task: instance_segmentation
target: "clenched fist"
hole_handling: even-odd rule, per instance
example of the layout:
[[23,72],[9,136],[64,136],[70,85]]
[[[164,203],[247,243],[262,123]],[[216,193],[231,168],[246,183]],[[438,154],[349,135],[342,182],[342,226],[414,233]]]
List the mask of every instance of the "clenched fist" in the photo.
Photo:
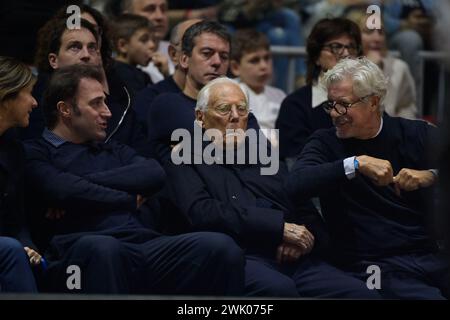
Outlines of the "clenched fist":
[[358,171],[365,176],[371,179],[376,185],[381,186],[386,186],[393,182],[393,171],[391,163],[389,161],[372,157],[366,155],[356,157],[359,163],[359,167]]

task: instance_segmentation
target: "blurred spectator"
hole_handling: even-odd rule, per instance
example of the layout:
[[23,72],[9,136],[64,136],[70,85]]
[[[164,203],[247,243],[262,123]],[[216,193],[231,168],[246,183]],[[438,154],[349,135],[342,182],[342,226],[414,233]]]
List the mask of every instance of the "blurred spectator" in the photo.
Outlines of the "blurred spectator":
[[389,89],[383,103],[387,113],[392,116],[399,116],[412,119],[417,118],[416,95],[415,83],[408,66],[403,60],[394,57],[388,54],[387,49],[384,25],[381,29],[375,29],[369,30],[366,25],[367,16],[365,11],[357,10],[353,10],[347,17],[357,23],[361,27],[362,44],[363,54],[380,67],[389,82]]
[[273,131],[269,131],[266,129],[274,129],[281,103],[286,95],[282,90],[268,85],[272,75],[272,58],[269,41],[264,34],[255,30],[250,29],[237,31],[232,40],[231,58],[230,67],[233,74],[239,78],[239,80],[248,91],[250,108],[257,120],[262,130],[271,143],[277,145],[278,143],[278,138]]
[[[296,47],[304,45],[304,41],[301,21],[299,15],[294,11],[283,6],[280,1],[276,0],[223,0],[219,6],[218,17],[221,22],[227,25],[231,32],[237,29],[254,28],[268,36],[271,45],[288,46]],[[284,56],[274,57],[274,66],[275,72],[273,84],[277,87],[286,91],[287,89],[288,58]],[[305,67],[303,59],[296,59],[296,67],[295,72],[298,84],[304,84]]]
[[116,73],[131,91],[132,97],[134,97],[136,93],[152,83],[149,75],[136,67],[139,66],[147,66],[151,59],[155,49],[155,44],[153,38],[153,30],[150,22],[144,17],[131,14],[124,14],[114,19],[113,30],[113,43],[117,54],[115,58],[114,68]]
[[418,53],[419,51],[429,47],[428,39],[431,39],[431,28],[433,21],[431,11],[435,3],[435,0],[392,0],[386,2],[384,6],[384,19],[385,27],[389,37],[389,44],[391,49],[400,51],[402,57],[408,64],[411,70],[413,76],[416,82],[420,82],[420,59]]
[[280,157],[287,160],[289,165],[301,151],[309,136],[318,129],[331,127],[332,123],[330,118],[320,106],[327,99],[327,92],[317,83],[326,71],[334,67],[339,60],[348,56],[355,57],[361,55],[361,36],[359,26],[348,19],[338,18],[320,20],[313,29],[307,41],[307,85],[287,96],[282,103],[276,125],[279,130]]
[[157,83],[167,77],[174,72],[174,64],[169,60],[168,49],[169,42],[164,40],[168,32],[169,28],[167,11],[168,7],[166,0],[122,0],[121,5],[121,13],[130,13],[140,15],[146,17],[152,24],[154,31],[154,38],[156,46],[156,51],[152,57],[152,61],[143,70],[149,74],[153,83]]

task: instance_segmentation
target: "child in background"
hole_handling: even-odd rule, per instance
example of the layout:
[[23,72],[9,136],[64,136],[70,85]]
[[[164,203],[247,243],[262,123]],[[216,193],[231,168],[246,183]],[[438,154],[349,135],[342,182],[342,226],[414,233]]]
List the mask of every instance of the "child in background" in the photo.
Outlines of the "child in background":
[[122,14],[113,22],[113,34],[112,32],[113,43],[116,53],[114,68],[115,72],[131,91],[132,96],[140,90],[147,86],[152,84],[150,77],[144,72],[137,68],[138,65],[145,66],[151,61],[155,48],[155,44],[153,38],[153,32],[151,24],[145,17],[131,14]]
[[268,85],[271,80],[272,74],[272,56],[270,50],[270,45],[266,36],[262,33],[252,29],[237,31],[233,37],[232,42],[231,58],[230,67],[232,72],[247,89],[249,96],[249,103],[251,110],[257,119],[260,126],[266,136],[274,145],[278,145],[278,140],[273,131],[270,134],[268,129],[274,129],[281,103],[286,95],[282,90]]

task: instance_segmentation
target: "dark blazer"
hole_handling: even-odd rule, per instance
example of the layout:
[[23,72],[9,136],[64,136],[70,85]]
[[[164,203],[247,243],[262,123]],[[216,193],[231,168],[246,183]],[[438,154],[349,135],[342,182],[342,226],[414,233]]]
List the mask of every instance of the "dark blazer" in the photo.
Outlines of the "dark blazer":
[[202,230],[221,232],[233,237],[241,246],[251,252],[261,252],[267,255],[273,255],[277,246],[282,242],[284,222],[294,222],[300,224],[305,224],[316,237],[317,245],[325,239],[320,217],[310,201],[305,201],[296,207],[290,202],[283,191],[283,182],[287,173],[286,167],[281,162],[279,172],[274,175],[260,175],[261,164],[238,165],[218,164],[189,164],[175,165],[169,162],[165,167],[167,175],[171,198],[181,213],[180,217],[173,218],[185,220],[184,231]]
[[26,225],[24,210],[24,179],[25,157],[22,144],[19,141],[9,138],[10,132],[0,136],[0,236],[7,236],[17,238],[25,246],[35,248],[30,238]]

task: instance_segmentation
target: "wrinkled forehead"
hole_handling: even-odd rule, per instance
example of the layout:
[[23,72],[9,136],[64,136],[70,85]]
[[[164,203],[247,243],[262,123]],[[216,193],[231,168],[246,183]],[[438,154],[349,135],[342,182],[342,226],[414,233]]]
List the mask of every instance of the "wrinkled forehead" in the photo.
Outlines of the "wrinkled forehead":
[[65,45],[70,42],[92,43],[97,43],[97,39],[95,37],[88,29],[82,27],[79,29],[66,29],[63,33],[61,37],[61,46]]
[[214,33],[208,32],[203,32],[195,37],[194,40],[194,47],[199,48],[207,47],[218,51],[225,51],[229,52],[230,50],[230,43],[225,39]]
[[237,84],[231,83],[218,83],[211,87],[210,96],[210,102],[215,104],[220,103],[248,103],[246,96],[243,91],[241,87]]

